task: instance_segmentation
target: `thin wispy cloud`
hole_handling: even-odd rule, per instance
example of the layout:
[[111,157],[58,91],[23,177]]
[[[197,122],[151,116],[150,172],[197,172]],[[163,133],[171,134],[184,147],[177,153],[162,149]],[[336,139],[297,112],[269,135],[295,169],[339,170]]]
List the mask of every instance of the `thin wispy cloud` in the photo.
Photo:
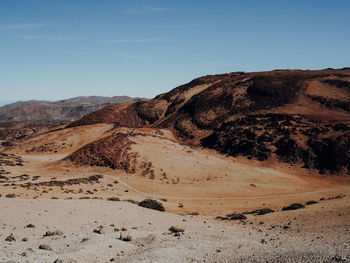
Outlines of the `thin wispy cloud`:
[[21,30],[27,30],[38,29],[48,27],[54,25],[51,23],[24,23],[22,24],[14,24],[0,25],[0,31],[4,31]]
[[141,6],[134,6],[132,7],[128,7],[123,10],[123,14],[128,15],[135,15],[148,13],[153,12],[161,12],[170,10],[170,8],[163,7],[159,7]]
[[46,40],[59,41],[63,41],[68,40],[73,38],[69,37],[60,36],[46,35],[18,35],[17,37],[22,39],[29,40]]
[[211,67],[211,66],[215,67],[226,66],[231,66],[240,67],[242,66],[234,63],[228,62],[212,61],[206,61],[202,62],[195,62],[187,63],[191,65],[202,66],[207,66]]
[[160,7],[151,7],[150,10],[154,12],[158,12],[170,10],[170,8]]
[[144,43],[155,42],[159,42],[164,41],[164,39],[158,38],[143,38],[139,39],[119,39],[109,40],[101,41],[101,43],[108,44],[121,44],[125,43],[129,44],[136,43]]
[[164,24],[160,24],[155,27],[164,28],[187,28],[198,27],[202,27],[207,26],[213,24],[211,23],[205,23],[194,21],[196,22],[176,22]]
[[133,54],[123,53],[116,52],[111,55],[119,57],[126,59],[131,60],[140,60],[144,59],[140,56],[132,55]]

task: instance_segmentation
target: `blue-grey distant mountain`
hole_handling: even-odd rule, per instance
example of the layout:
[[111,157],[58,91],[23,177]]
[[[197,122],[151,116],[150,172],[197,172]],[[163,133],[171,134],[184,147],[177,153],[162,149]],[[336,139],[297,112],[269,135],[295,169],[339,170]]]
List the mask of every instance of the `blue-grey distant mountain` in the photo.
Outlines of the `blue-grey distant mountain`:
[[60,122],[73,121],[79,119],[88,114],[107,106],[131,101],[136,98],[125,96],[103,97],[99,96],[88,96],[84,97],[82,96],[53,102],[47,101],[38,101],[34,100],[28,101],[19,101],[0,107],[0,122],[34,122],[38,121],[43,122]]

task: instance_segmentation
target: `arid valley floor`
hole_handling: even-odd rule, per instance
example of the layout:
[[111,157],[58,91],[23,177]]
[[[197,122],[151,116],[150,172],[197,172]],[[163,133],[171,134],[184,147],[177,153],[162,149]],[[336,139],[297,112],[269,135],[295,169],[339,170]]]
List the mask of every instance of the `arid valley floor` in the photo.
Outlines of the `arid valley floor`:
[[[113,259],[117,262],[345,262],[350,261],[350,187],[343,179],[309,173],[302,175],[303,170],[281,165],[278,170],[252,160],[224,157],[212,151],[180,145],[169,131],[116,129],[111,125],[99,124],[46,133],[18,145],[13,151],[16,155],[8,154],[1,168],[9,173],[1,181],[0,262],[54,262],[57,258],[67,262],[108,262]],[[110,134],[116,131],[135,134],[131,151],[138,153],[138,160],[151,161],[158,171],[167,171],[166,179],[152,179],[102,167],[78,167],[61,159],[102,133]],[[245,212],[268,207],[276,212],[263,215],[248,215],[246,220],[222,220],[215,217],[234,212]],[[164,204],[167,212],[161,212],[140,207],[124,200],[140,201],[147,197],[156,199]],[[294,211],[281,211],[282,207],[295,203],[305,203],[312,200],[319,202]],[[36,141],[42,143],[44,139],[49,147],[48,151],[29,153],[25,151],[36,147]],[[185,228],[184,234],[178,237],[168,230],[172,225]],[[126,242],[119,239],[121,233],[132,235],[132,241]],[[46,231],[61,231],[60,235],[44,236]],[[16,241],[9,242],[4,240],[12,233]],[[103,175],[99,180],[88,180],[92,175]],[[121,201],[117,202],[107,201],[111,197],[118,197]],[[39,245],[48,245],[52,250],[39,249]],[[103,226],[101,234],[93,232]]]
[[[340,70],[304,71],[293,70],[252,73],[233,73],[201,77],[150,100],[138,100],[110,106],[89,114],[81,119],[57,127],[41,125],[38,129],[22,127],[1,129],[0,166],[0,263],[125,262],[350,262],[350,131],[350,68]],[[165,213],[137,205],[148,197],[165,205]]]

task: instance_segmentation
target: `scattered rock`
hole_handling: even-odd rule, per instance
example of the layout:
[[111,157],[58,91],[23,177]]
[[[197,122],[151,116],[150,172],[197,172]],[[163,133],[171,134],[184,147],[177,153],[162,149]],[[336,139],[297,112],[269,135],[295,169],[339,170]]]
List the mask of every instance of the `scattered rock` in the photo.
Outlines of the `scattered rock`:
[[47,237],[52,236],[55,234],[53,232],[49,231],[48,231],[42,236]]
[[128,242],[132,241],[132,236],[131,235],[127,235],[122,233],[120,233],[120,238],[119,239],[123,241]]
[[195,211],[193,212],[186,213],[189,215],[198,216],[199,214],[199,213]]
[[103,230],[103,226],[102,225],[100,226],[96,229],[93,230],[94,233],[101,234],[105,234],[105,232]]
[[52,233],[55,235],[62,236],[63,234],[63,232],[59,230],[56,230]]
[[63,260],[61,259],[57,259],[52,263],[63,263]]
[[30,223],[31,224],[26,225],[26,228],[34,228],[35,226],[34,225]]
[[5,241],[12,242],[16,241],[15,237],[14,236],[12,232],[5,240]]
[[44,245],[39,245],[39,249],[52,251],[52,249],[49,245],[43,244]]
[[331,258],[331,262],[345,262],[347,261],[339,256],[333,256],[335,257]]

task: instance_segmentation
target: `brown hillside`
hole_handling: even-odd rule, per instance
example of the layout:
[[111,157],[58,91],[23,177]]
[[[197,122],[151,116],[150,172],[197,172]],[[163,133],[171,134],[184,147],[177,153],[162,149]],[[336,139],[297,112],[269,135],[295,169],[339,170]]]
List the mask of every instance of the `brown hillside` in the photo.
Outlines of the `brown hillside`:
[[303,70],[279,70],[267,72],[247,73],[240,72],[210,76],[198,78],[167,93],[161,94],[151,100],[144,100],[118,105],[111,106],[90,114],[79,120],[70,124],[69,127],[102,123],[115,123],[120,126],[137,127],[169,128],[184,142],[191,145],[202,146],[215,149],[221,153],[233,156],[244,156],[262,161],[272,158],[293,164],[297,164],[305,168],[316,168],[322,173],[349,173],[350,169],[350,70],[346,68],[338,70],[329,69],[315,71]]

